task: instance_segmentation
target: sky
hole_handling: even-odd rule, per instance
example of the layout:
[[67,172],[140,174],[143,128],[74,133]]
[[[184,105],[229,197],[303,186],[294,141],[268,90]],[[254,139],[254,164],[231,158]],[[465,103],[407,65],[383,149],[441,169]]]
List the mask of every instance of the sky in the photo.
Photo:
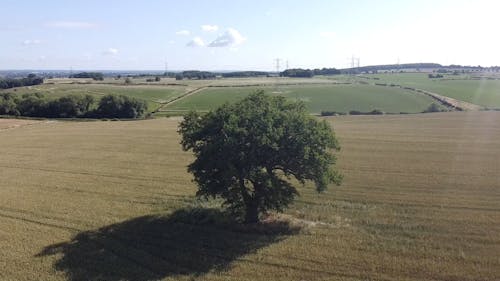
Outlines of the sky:
[[280,69],[295,68],[350,67],[352,57],[359,58],[360,65],[429,62],[451,64],[491,66],[500,64],[500,40],[499,31],[500,1],[490,0],[421,0],[417,1],[393,0],[366,1],[304,0],[240,0],[224,1],[218,0],[144,1],[112,0],[60,1],[2,0],[0,23],[0,69],[144,70],[176,70],[276,70],[276,59],[280,59]]

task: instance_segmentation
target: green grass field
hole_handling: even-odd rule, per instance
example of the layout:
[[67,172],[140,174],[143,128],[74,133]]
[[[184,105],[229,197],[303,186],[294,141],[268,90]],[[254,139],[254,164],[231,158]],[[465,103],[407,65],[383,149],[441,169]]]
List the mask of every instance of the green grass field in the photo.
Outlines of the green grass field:
[[161,103],[165,102],[183,93],[187,88],[183,86],[167,86],[145,85],[132,85],[98,84],[94,83],[88,84],[71,84],[63,83],[49,84],[45,84],[28,87],[23,87],[14,89],[0,90],[0,92],[7,92],[20,94],[31,93],[43,93],[48,97],[55,98],[70,94],[89,94],[98,97],[108,94],[120,94],[141,99],[147,101],[150,110],[154,110],[159,107]]
[[372,82],[383,83],[392,83],[410,87],[423,89],[460,100],[487,107],[494,108],[500,108],[500,80],[471,80],[470,77],[463,75],[458,76],[450,75],[445,76],[446,79],[429,79],[425,73],[399,73],[397,74],[386,74],[364,75],[363,76],[380,78],[379,82],[372,80]]
[[238,87],[216,88],[208,88],[195,94],[180,100],[166,107],[166,110],[187,110],[191,109],[202,110],[207,110],[215,108],[225,102],[234,102],[259,89],[263,89],[267,93],[275,95],[282,95],[292,100],[298,99],[304,101],[310,112],[317,113],[324,111],[348,112],[351,110],[357,110],[366,112],[376,109],[391,113],[407,112],[412,113],[420,112],[426,109],[432,101],[432,99],[423,95],[416,94],[396,88],[385,88],[368,85],[346,85],[342,84],[336,85],[292,85],[265,87]]
[[296,228],[269,224],[264,228],[246,228],[217,222],[218,210],[199,208],[216,205],[198,203],[193,199],[196,189],[185,167],[193,158],[181,150],[177,130],[178,119],[161,119],[138,121],[59,122],[44,121],[24,127],[16,120],[11,127],[3,120],[0,141],[2,147],[0,193],[0,280],[357,280],[498,280],[500,276],[500,179],[499,112],[455,112],[451,113],[386,116],[346,116],[327,119],[333,124],[342,147],[337,165],[345,177],[343,185],[318,196],[310,185],[298,188],[301,196],[285,215],[288,220],[299,223]]

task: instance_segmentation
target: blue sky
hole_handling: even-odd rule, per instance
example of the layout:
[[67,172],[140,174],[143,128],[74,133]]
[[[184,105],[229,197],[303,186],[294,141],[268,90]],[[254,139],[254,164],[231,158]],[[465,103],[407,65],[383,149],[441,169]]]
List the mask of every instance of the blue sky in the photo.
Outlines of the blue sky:
[[331,0],[275,1],[217,1],[130,1],[126,0],[114,1],[33,1],[3,0],[0,21],[0,69],[118,69],[157,70],[164,69],[166,60],[170,70],[200,69],[205,70],[270,70],[274,68],[274,58],[281,58],[283,66],[308,68],[325,67],[343,68],[350,66],[350,56],[359,57],[362,65],[414,62],[435,62],[445,64],[481,65],[500,65],[500,39],[498,35],[500,3],[485,0],[467,1],[458,0],[382,1],[335,1]]

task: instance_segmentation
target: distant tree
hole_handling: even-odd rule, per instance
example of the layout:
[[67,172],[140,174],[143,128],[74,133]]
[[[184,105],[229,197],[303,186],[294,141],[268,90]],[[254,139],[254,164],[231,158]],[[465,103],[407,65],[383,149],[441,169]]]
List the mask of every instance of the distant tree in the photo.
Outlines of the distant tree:
[[124,82],[126,84],[131,84],[132,82],[130,78],[131,77],[127,77]]
[[180,74],[176,74],[175,79],[178,80],[183,80],[184,78],[184,76],[183,75],[179,73]]
[[103,73],[99,72],[83,72],[75,74],[74,74],[69,77],[72,78],[90,78],[94,80],[98,80],[100,81],[104,80],[104,76]]
[[431,103],[427,109],[422,112],[425,113],[439,112],[443,111],[439,105],[435,103]]
[[158,75],[157,77],[156,75],[155,80],[157,82],[161,81],[161,79]]
[[288,69],[280,73],[280,76],[291,77],[296,77],[309,78],[313,77],[314,73],[312,70],[306,69]]
[[184,150],[192,150],[197,158],[188,167],[199,187],[197,196],[207,198],[222,198],[225,205],[247,223],[259,222],[259,215],[270,210],[282,211],[299,194],[291,182],[292,178],[303,184],[308,180],[314,182],[318,192],[324,191],[330,183],[341,184],[341,175],[331,168],[337,158],[332,154],[332,150],[339,150],[339,145],[330,126],[324,121],[319,121],[309,115],[303,102],[289,103],[282,97],[270,97],[259,91],[234,104],[226,104],[215,110],[203,115],[191,112],[185,116],[179,127],[179,131],[182,137],[181,143]]
[[139,118],[145,115],[147,109],[147,105],[144,101],[122,95],[105,95],[100,100],[97,108],[95,113],[97,117],[106,118]]

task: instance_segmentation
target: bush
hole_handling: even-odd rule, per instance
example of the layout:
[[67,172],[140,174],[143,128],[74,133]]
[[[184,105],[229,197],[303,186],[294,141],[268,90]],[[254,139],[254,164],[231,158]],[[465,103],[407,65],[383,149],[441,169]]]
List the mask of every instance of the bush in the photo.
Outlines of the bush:
[[437,104],[435,103],[431,103],[427,109],[422,112],[423,113],[442,112],[443,111],[441,107]]
[[321,111],[321,116],[333,116],[344,115],[346,114],[342,112],[330,111]]
[[147,105],[144,101],[122,95],[107,95],[102,97],[100,101],[97,109],[95,112],[96,116],[100,118],[139,118],[143,116],[147,110]]
[[377,109],[375,109],[369,112],[364,112],[356,110],[353,110],[349,111],[349,114],[352,115],[381,115],[386,114],[382,111]]

